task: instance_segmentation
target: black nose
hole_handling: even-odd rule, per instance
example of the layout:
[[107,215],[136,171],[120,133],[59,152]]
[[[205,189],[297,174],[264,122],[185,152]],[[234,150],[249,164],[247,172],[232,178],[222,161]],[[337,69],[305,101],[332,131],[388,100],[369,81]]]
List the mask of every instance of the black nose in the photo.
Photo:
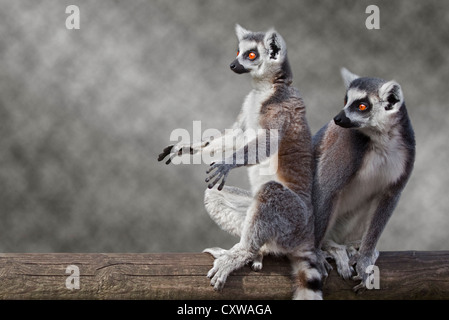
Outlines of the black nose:
[[236,59],[230,65],[230,69],[236,73],[238,74],[247,73],[250,71],[248,70]]
[[336,115],[338,116],[335,116],[333,120],[334,120],[335,124],[337,124],[341,123],[342,119],[340,115]]
[[351,128],[356,127],[358,126],[356,122],[351,121],[351,119],[346,116],[345,110],[342,110],[340,113],[335,116],[333,120],[334,120],[335,124],[341,127],[346,128]]

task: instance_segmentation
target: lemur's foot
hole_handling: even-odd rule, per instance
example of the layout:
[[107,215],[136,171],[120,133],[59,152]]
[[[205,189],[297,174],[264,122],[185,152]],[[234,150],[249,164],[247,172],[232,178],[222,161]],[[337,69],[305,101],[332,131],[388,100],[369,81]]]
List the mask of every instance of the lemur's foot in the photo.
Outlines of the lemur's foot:
[[213,268],[208,271],[207,277],[211,280],[210,284],[214,287],[214,290],[218,291],[222,290],[226,282],[227,278],[234,270],[238,269],[244,265],[244,261],[238,257],[235,257],[227,252],[215,260],[214,263]]
[[218,248],[212,248],[212,252],[220,256],[214,260],[213,268],[208,271],[207,277],[211,279],[211,284],[215,290],[219,291],[223,288],[228,276],[234,271],[241,268],[247,263],[252,260],[257,256],[252,254],[245,248],[243,248],[239,243],[229,250],[225,250]]
[[337,272],[340,276],[346,280],[351,278],[354,272],[354,270],[349,263],[349,259],[345,244],[344,246],[333,242],[329,242],[324,249],[335,262],[337,267]]
[[321,250],[317,250],[316,253],[318,265],[318,269],[321,274],[323,279],[327,279],[329,272],[334,269],[333,268],[331,264],[327,261],[327,258],[333,258],[326,252]]
[[263,254],[259,253],[259,255],[252,261],[251,268],[253,271],[257,272],[261,270],[263,266]]
[[356,240],[358,241],[354,241],[347,243],[346,244],[346,250],[349,258],[353,258],[351,257],[357,254],[361,244],[361,240]]
[[361,293],[366,290],[366,283],[369,276],[368,272],[368,267],[374,265],[376,261],[379,254],[380,253],[375,249],[372,255],[366,255],[358,253],[351,257],[349,261],[349,265],[355,265],[356,275],[351,280],[358,281],[362,282],[352,289],[357,293]]
[[335,260],[336,262],[337,268],[337,272],[342,278],[346,280],[351,278],[354,272],[353,266],[352,268],[348,263],[349,259],[343,259],[341,260]]
[[[228,250],[223,249],[218,247],[215,247],[211,248],[207,248],[202,251],[204,253],[208,253],[212,255],[216,259],[220,257],[225,254]],[[262,269],[263,265],[263,255],[261,252],[251,263],[251,269],[256,272],[260,271]]]
[[222,290],[229,274],[233,271],[231,267],[230,269],[228,258],[224,255],[219,258],[217,258],[214,262],[213,268],[209,270],[207,276],[210,280],[211,279],[210,283],[214,288],[214,290],[218,291]]
[[218,247],[214,247],[212,248],[208,248],[202,251],[211,254],[215,258],[213,268],[207,273],[207,277],[211,280],[210,284],[214,287],[214,290],[219,291],[223,290],[224,285],[229,274],[233,271],[229,266],[229,258],[227,254],[228,250],[223,249]]

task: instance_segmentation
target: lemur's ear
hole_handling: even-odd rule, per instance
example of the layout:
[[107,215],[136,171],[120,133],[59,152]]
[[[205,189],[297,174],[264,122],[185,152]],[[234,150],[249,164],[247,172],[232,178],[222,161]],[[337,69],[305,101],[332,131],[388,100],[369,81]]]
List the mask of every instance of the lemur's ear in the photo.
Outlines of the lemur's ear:
[[270,29],[270,30],[266,32],[264,39],[264,43],[269,52],[269,55],[270,59],[275,60],[279,60],[279,58],[285,55],[286,51],[286,45],[282,37],[274,29]]
[[386,101],[389,103],[388,104],[385,108],[385,110],[389,110],[396,109],[401,106],[404,100],[403,99],[403,95],[401,87],[396,81],[390,81],[384,84],[383,84],[379,90],[379,96],[382,101]]
[[246,29],[245,29],[238,24],[236,24],[235,30],[238,40],[241,41],[244,37],[246,35],[250,33],[250,31]]
[[355,79],[361,78],[357,75],[352,73],[347,69],[345,68],[341,68],[340,72],[344,82],[346,89],[348,89],[352,81],[357,80]]

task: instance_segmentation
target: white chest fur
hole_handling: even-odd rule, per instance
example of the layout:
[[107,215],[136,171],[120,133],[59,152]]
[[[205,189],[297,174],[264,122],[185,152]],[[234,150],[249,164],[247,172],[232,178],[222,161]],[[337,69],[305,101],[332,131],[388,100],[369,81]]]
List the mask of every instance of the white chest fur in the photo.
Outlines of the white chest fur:
[[[255,139],[259,129],[262,129],[260,123],[260,113],[262,105],[268,98],[274,94],[274,87],[266,87],[259,89],[253,89],[247,96],[244,102],[243,107],[245,134],[245,138],[249,140]],[[270,168],[278,165],[273,159],[278,156],[276,154],[262,163],[249,167],[248,170],[252,193],[256,193],[261,185],[271,180],[277,180],[276,174],[266,174],[272,172],[276,172],[276,169],[270,169]]]
[[244,117],[245,125],[245,129],[256,130],[260,129],[260,113],[262,105],[269,97],[273,95],[274,91],[273,87],[269,87],[261,89],[254,89],[249,93],[245,99],[243,106]]
[[[365,155],[361,167],[352,180],[341,192],[338,198],[336,211],[334,215],[335,224],[330,234],[334,239],[343,242],[346,240],[360,240],[367,225],[359,223],[370,221],[369,216],[373,214],[378,205],[379,199],[385,189],[391,184],[397,181],[404,172],[406,159],[406,153],[400,139],[399,135],[392,134],[388,139],[381,139],[372,141],[372,145]],[[331,235],[338,235],[339,240]]]
[[402,143],[402,138],[397,131],[395,131],[390,133],[388,137],[381,136],[376,139],[372,139],[372,143],[371,147],[365,155],[362,165],[357,175],[358,180],[362,183],[370,186],[365,187],[369,189],[373,187],[374,191],[384,188],[390,184],[395,183],[400,178],[404,171],[406,162],[406,153]]

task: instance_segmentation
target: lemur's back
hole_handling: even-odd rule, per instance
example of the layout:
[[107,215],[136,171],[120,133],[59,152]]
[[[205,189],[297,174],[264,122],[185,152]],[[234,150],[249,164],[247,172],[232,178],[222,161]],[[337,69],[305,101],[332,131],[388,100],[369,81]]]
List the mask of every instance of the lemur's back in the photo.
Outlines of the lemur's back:
[[261,112],[263,116],[261,123],[263,128],[269,128],[270,124],[276,123],[276,119],[284,119],[284,123],[278,129],[283,131],[283,138],[279,143],[277,157],[278,165],[277,180],[288,187],[292,190],[308,199],[311,195],[313,179],[312,164],[312,142],[311,133],[306,118],[306,112],[304,103],[299,94],[298,90],[292,87],[284,85],[279,85],[273,96],[263,104]]

